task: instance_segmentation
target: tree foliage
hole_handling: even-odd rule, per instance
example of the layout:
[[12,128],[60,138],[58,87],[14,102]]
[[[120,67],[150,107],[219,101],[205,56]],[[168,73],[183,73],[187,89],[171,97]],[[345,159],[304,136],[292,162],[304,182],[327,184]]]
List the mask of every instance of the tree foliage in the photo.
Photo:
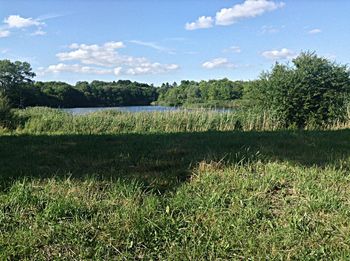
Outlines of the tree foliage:
[[23,98],[22,91],[27,85],[31,85],[33,83],[32,79],[35,77],[35,73],[33,72],[31,67],[29,63],[25,62],[15,61],[17,62],[12,62],[9,60],[0,60],[0,91],[6,96],[7,96],[11,105],[18,107],[22,106],[22,100]]
[[75,86],[62,82],[53,81],[49,82],[37,82],[32,86],[30,98],[25,105],[30,106],[69,107],[86,107],[119,106],[148,105],[157,99],[157,93],[156,88],[151,85],[142,83],[120,80],[116,82],[92,81],[91,83],[87,82],[78,82]]
[[35,82],[31,79],[36,76],[28,62],[12,62],[8,60],[0,60],[0,91],[12,107],[44,106],[53,107],[89,107],[112,106],[148,105],[157,99],[158,95],[155,86],[142,83],[134,82],[127,80],[120,80],[116,82],[92,81],[91,83],[85,82],[79,82],[74,86],[67,83],[55,81],[45,82]]
[[274,112],[281,121],[283,121],[286,127],[293,126],[302,128],[309,124],[316,126],[321,126],[326,125],[335,120],[341,120],[345,115],[347,102],[350,92],[350,74],[347,66],[337,64],[322,57],[318,57],[315,53],[307,52],[301,54],[292,61],[293,65],[287,65],[276,63],[271,72],[263,73],[259,80],[252,82],[246,87],[244,98],[250,102],[248,104],[259,109],[268,110]]
[[198,82],[194,81],[181,81],[180,85],[175,85],[163,84],[159,90],[159,97],[158,101],[168,105],[177,106],[189,104],[193,104],[208,103],[216,101],[230,101],[238,99],[242,96],[242,92],[244,83],[240,81],[231,81],[225,78],[226,79],[216,80],[202,81]]

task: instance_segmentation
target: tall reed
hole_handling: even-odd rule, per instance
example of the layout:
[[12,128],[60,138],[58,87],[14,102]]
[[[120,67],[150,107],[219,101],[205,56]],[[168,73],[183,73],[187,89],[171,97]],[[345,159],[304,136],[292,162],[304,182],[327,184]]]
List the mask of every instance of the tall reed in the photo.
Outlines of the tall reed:
[[[55,109],[35,107],[14,112],[18,120],[16,132],[27,134],[102,134],[133,133],[143,133],[148,132],[152,133],[191,132],[216,131],[270,131],[283,129],[283,123],[279,121],[273,114],[266,112],[257,113],[252,111],[216,111],[203,109],[199,110],[185,110],[161,112],[139,112],[135,113],[112,111],[103,111],[82,115],[75,115]],[[346,121],[339,121],[323,128],[330,129],[342,129],[350,127],[350,113]],[[308,129],[313,128],[309,125]]]

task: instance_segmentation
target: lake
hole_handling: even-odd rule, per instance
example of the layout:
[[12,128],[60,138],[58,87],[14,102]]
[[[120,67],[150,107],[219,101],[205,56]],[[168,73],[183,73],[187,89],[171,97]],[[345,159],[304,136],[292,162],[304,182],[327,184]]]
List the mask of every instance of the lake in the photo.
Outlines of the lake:
[[86,114],[99,111],[108,110],[114,110],[126,112],[144,112],[165,111],[170,111],[179,110],[181,109],[177,107],[163,106],[123,106],[121,107],[98,107],[78,108],[71,108],[61,109],[64,111],[72,113],[73,115],[77,115]]

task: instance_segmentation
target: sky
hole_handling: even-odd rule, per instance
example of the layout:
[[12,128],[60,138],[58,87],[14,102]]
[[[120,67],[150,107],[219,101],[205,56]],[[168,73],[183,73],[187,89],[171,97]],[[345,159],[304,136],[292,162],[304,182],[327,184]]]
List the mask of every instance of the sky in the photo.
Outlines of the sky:
[[350,60],[350,22],[349,17],[350,1],[346,0],[163,0],[36,0],[26,1],[0,0],[0,59],[27,61],[31,64],[37,81],[63,81],[71,83],[96,80],[113,81],[129,79],[134,81],[151,83],[158,85],[164,82],[171,82],[185,80],[202,80],[228,78],[232,80],[245,80],[256,79],[262,71],[270,70],[275,62],[288,63],[302,51],[315,51],[317,54],[346,65]]

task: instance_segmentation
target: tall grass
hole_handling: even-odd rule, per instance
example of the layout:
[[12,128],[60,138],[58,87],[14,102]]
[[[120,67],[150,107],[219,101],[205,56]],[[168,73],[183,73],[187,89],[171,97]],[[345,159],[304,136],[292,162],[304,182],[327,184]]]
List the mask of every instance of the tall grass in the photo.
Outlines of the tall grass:
[[237,114],[229,112],[220,112],[204,110],[185,110],[179,111],[157,112],[150,113],[146,112],[130,113],[126,112],[106,111],[99,112],[83,115],[74,115],[53,109],[43,108],[32,108],[26,110],[18,111],[17,114],[20,119],[24,119],[17,130],[19,133],[33,133],[37,134],[44,133],[63,133],[86,134],[111,134],[116,133],[163,132],[167,133],[174,132],[197,132],[214,130],[223,131],[243,129],[241,119]]
[[136,182],[125,182],[118,180],[113,182],[89,179],[83,181],[72,179],[58,180],[54,179],[28,180],[16,181],[7,192],[0,192],[0,259],[5,260],[187,260],[348,260],[350,253],[349,236],[350,238],[349,211],[350,183],[347,173],[341,170],[297,167],[286,164],[276,163],[262,164],[257,163],[246,166],[217,167],[217,164],[198,167],[190,181],[182,186],[175,192],[160,196],[150,191],[146,191]]
[[[31,108],[29,109],[17,111],[17,115],[20,120],[17,130],[18,133],[37,134],[47,133],[93,134],[135,133],[146,132],[154,133],[159,132],[169,133],[172,132],[187,132],[216,131],[224,131],[241,130],[245,131],[258,130],[273,130],[282,129],[283,125],[275,118],[271,114],[265,113],[257,114],[249,111],[243,112],[222,112],[207,110],[190,110],[148,113],[148,112],[130,113],[126,112],[106,111],[93,113],[85,115],[72,115],[68,113],[53,109],[43,108]],[[334,126],[329,126],[329,128],[341,129],[349,126],[341,122],[337,122]]]
[[[141,112],[135,113],[112,111],[103,111],[82,115],[73,115],[56,109],[42,108],[38,107],[15,111],[18,121],[17,133],[32,134],[54,133],[55,134],[104,134],[127,133],[152,133],[191,132],[216,131],[249,131],[253,130],[258,131],[270,131],[283,129],[283,123],[279,121],[273,114],[265,112],[259,113],[248,111],[218,111],[202,109],[200,110],[188,110],[161,112]],[[324,126],[324,129],[342,129],[350,127],[350,111],[346,121],[338,121],[328,126]],[[316,129],[311,126],[307,126],[307,129]]]

